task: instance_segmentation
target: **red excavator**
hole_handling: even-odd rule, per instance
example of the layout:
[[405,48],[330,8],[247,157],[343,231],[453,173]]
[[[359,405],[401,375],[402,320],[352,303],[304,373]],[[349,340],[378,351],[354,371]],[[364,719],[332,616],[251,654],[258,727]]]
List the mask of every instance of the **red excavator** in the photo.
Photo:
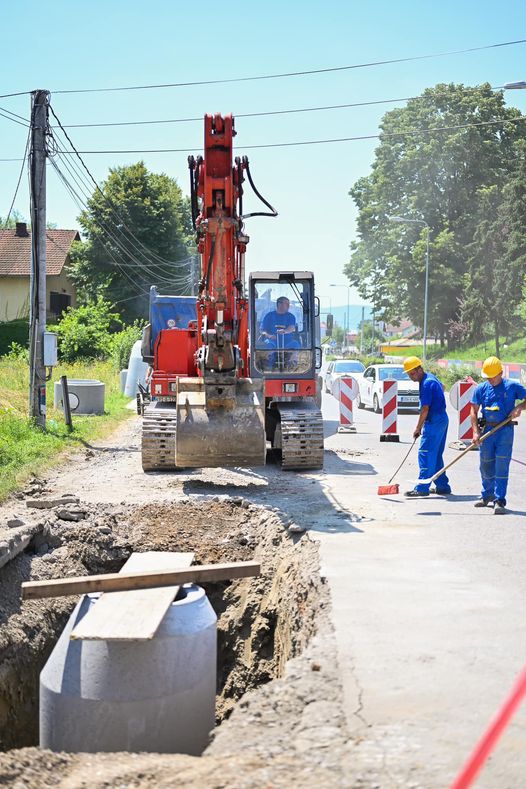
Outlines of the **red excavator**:
[[[248,296],[245,290],[245,252],[249,239],[244,230],[244,220],[256,216],[278,216],[270,204],[260,195],[253,182],[247,156],[233,158],[234,121],[231,115],[205,115],[204,157],[189,157],[192,218],[201,265],[194,313],[181,318],[190,298],[158,295],[152,287],[149,324],[143,336],[143,359],[152,365],[149,393],[153,401],[143,409],[142,461],[145,471],[186,467],[255,466],[266,464],[267,440],[285,468],[320,468],[323,464],[323,423],[320,409],[321,387],[318,372],[322,362],[319,335],[319,301],[315,298],[313,273],[281,271],[251,273]],[[256,195],[269,210],[265,212],[242,213],[245,175]]]

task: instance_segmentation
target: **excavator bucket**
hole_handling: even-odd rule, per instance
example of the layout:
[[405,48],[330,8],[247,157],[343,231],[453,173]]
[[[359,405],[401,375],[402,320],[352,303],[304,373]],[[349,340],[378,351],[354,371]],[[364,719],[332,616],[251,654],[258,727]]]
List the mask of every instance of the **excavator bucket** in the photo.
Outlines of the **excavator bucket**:
[[226,384],[206,384],[202,378],[178,378],[177,419],[175,450],[175,467],[261,466],[265,464],[266,454],[266,443],[264,413],[264,381],[246,378],[235,380]]

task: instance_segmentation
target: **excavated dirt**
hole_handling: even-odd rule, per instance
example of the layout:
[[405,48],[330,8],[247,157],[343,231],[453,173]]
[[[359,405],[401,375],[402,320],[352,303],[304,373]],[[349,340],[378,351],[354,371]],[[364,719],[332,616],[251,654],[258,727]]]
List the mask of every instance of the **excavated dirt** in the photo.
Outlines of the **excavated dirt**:
[[[326,498],[312,495],[322,490],[318,481],[307,474],[294,476],[294,484],[278,469],[267,467],[264,474],[244,469],[196,470],[187,474],[143,474],[137,452],[138,424],[124,425],[106,444],[81,452],[46,480],[37,480],[0,509],[0,540],[9,537],[8,519],[16,517],[41,528],[26,549],[0,569],[0,749],[0,784],[20,788],[179,787],[211,789],[223,787],[346,787],[353,742],[349,739],[342,710],[342,691],[329,615],[328,592],[319,571],[317,545],[304,531],[311,522],[329,529],[342,528],[339,508],[327,507]],[[211,743],[201,758],[150,754],[55,754],[37,749],[38,675],[76,602],[76,597],[20,603],[20,583],[25,580],[118,571],[132,552],[149,550],[194,551],[196,563],[210,563],[252,559],[260,561],[262,572],[257,578],[206,585],[206,591],[218,616],[217,724]],[[57,497],[70,492],[81,497],[80,503],[69,507],[77,521],[63,519],[63,506],[48,510],[26,510],[24,497]]]

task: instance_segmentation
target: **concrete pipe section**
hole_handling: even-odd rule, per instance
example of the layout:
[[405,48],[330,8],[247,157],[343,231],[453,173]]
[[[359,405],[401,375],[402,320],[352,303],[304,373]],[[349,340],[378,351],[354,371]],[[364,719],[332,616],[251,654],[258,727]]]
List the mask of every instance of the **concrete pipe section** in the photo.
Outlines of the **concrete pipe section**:
[[[105,392],[105,383],[94,379],[68,379],[68,388],[71,412],[76,415],[104,414]],[[61,381],[54,382],[54,408],[63,408],[63,394]]]
[[208,743],[215,721],[216,667],[217,640],[216,629],[217,618],[202,588],[188,583],[181,589],[176,601],[172,604],[153,639],[145,641],[71,640],[69,635],[100,595],[86,595],[81,599],[40,675],[40,747],[59,752],[114,752],[118,751],[201,754]]

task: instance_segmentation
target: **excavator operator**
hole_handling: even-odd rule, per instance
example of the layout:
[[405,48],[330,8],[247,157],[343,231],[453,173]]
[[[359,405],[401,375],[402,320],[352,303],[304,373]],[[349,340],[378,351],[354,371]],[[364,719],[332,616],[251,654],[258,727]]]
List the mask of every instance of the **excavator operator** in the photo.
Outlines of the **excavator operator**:
[[[282,296],[276,300],[276,309],[269,312],[264,316],[261,326],[260,336],[264,341],[264,345],[265,349],[276,349],[286,351],[299,349],[301,347],[299,341],[293,336],[297,329],[295,316],[289,311],[290,305],[289,298]],[[290,368],[295,367],[297,360],[297,354],[287,354],[289,358],[286,366]],[[276,364],[276,354],[270,354],[268,363],[271,368]]]

